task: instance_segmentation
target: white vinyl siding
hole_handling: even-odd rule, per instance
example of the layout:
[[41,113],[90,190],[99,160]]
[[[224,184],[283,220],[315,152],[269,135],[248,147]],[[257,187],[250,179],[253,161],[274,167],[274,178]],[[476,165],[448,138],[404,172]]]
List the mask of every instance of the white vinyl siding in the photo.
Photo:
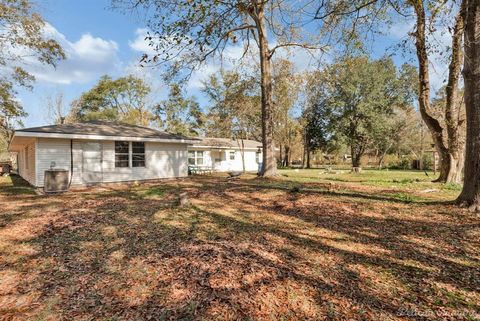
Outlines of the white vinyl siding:
[[34,140],[31,144],[25,145],[23,149],[18,153],[18,167],[19,175],[31,184],[35,186],[36,185],[35,168],[36,168],[35,164],[36,142]]
[[[203,162],[205,166],[212,166],[215,171],[225,172],[228,171],[243,171],[242,154],[240,150],[220,150],[216,149],[208,150],[204,148],[189,147],[190,154],[191,156],[193,151],[203,151]],[[256,160],[257,154],[257,150],[248,149],[244,151],[245,161],[245,167],[246,171],[257,172],[259,169],[260,164]],[[262,155],[263,154],[259,153],[260,163],[262,159]]]
[[[83,185],[91,183],[83,173],[83,144],[90,142],[100,143],[102,152],[101,165],[102,174],[99,183],[104,182],[118,182],[166,178],[183,177],[187,177],[187,144],[147,142],[145,144],[145,159],[146,167],[137,167],[115,168],[115,141],[73,140],[73,174],[72,185]],[[55,167],[70,170],[70,139],[53,139],[38,138],[37,179],[37,186],[43,186],[44,171],[50,168],[51,161],[55,161],[56,165]]]

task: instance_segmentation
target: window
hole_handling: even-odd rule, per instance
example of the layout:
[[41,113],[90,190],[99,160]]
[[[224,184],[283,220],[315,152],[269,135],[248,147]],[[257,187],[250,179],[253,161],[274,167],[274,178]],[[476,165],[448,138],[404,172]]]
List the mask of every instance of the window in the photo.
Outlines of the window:
[[231,151],[230,150],[229,155],[230,160],[235,160],[235,151]]
[[132,167],[145,167],[145,143],[143,142],[132,142]]
[[188,151],[188,164],[191,165],[203,165],[203,151]]
[[256,154],[256,162],[259,163],[262,161],[260,159],[261,153],[257,151]]
[[129,167],[129,142],[120,141],[116,141],[115,144],[115,167]]

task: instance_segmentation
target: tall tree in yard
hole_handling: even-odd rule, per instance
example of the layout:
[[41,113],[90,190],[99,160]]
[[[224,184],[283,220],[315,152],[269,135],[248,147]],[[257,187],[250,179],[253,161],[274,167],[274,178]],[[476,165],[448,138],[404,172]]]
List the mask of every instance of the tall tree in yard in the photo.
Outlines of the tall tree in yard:
[[419,107],[422,117],[430,131],[441,160],[440,175],[437,181],[446,182],[460,183],[462,177],[464,146],[462,137],[464,130],[464,120],[460,116],[461,105],[458,98],[458,86],[461,68],[462,52],[461,46],[464,29],[464,4],[460,5],[451,30],[452,35],[451,54],[448,78],[445,95],[444,123],[435,114],[430,102],[429,55],[429,47],[428,38],[435,30],[435,20],[445,7],[445,1],[408,0],[407,3],[413,8],[416,18],[414,35],[419,67]]
[[[208,59],[223,52],[227,44],[241,42],[246,52],[254,45],[258,51],[258,59],[260,63],[261,85],[261,113],[263,156],[261,175],[266,176],[276,175],[276,161],[274,155],[273,103],[271,59],[280,48],[291,47],[299,47],[310,50],[319,49],[309,38],[303,27],[307,22],[317,19],[321,20],[320,14],[330,7],[318,8],[317,3],[308,0],[293,2],[278,0],[233,0],[229,1],[199,0],[113,0],[114,6],[128,11],[145,9],[151,15],[147,22],[151,32],[146,38],[158,54],[143,57],[142,61],[155,64],[168,62],[173,72],[198,67]],[[325,24],[319,24],[322,30],[334,30],[333,24]],[[347,5],[341,6],[350,15],[348,11],[351,7],[348,2],[336,0]],[[325,32],[317,31],[318,36],[325,36]],[[354,4],[364,2],[360,0],[354,0]]]
[[0,42],[0,134],[8,141],[10,138],[12,131],[13,120],[26,115],[25,111],[19,102],[15,97],[17,93],[16,88],[18,86],[30,89],[35,78],[24,69],[26,57],[30,58],[34,58],[39,62],[48,65],[55,66],[61,60],[65,58],[65,54],[59,44],[55,40],[47,37],[44,31],[45,22],[42,18],[35,10],[34,6],[30,0],[4,0],[0,2],[0,27],[1,31]]
[[463,189],[458,199],[461,204],[467,206],[474,211],[480,211],[480,30],[480,0],[463,0],[465,21],[464,38],[464,65],[463,74],[465,86],[465,100],[467,125],[465,168],[465,179]]

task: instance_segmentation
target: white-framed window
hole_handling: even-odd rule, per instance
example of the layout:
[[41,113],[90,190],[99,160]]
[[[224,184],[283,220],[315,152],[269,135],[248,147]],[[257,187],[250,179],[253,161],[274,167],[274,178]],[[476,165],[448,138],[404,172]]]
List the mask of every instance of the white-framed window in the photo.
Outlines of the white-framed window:
[[115,168],[138,167],[145,167],[145,144],[146,143],[141,142],[115,141]]
[[129,142],[125,141],[115,141],[115,167],[129,167],[129,150],[130,150],[129,146]]
[[132,142],[132,167],[145,167],[145,143],[143,142]]
[[261,153],[257,151],[256,154],[256,161],[258,164],[261,163]]
[[236,152],[234,151],[230,151],[229,154],[229,159],[231,160],[235,160],[235,156]]
[[190,150],[189,152],[188,150],[188,164],[191,165],[203,165],[204,163],[204,152],[202,151],[194,151]]

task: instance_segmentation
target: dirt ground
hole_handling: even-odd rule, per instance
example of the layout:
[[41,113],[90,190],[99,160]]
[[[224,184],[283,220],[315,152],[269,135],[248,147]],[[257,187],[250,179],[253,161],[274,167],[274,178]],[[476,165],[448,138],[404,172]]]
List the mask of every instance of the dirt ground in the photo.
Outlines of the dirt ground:
[[[273,181],[248,177],[232,182],[222,177],[199,177],[170,181],[100,187],[72,191],[59,195],[38,195],[17,179],[0,181],[0,320],[480,320],[480,217],[435,197],[421,196],[420,191],[352,183],[298,181],[288,176]],[[191,205],[178,207],[178,194],[187,192]]]

